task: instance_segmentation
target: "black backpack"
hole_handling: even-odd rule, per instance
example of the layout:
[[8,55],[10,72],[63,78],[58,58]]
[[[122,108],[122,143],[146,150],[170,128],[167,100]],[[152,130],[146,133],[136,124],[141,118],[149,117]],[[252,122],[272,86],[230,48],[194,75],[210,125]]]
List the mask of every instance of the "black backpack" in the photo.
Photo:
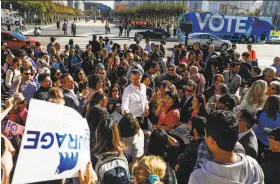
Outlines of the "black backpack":
[[100,155],[95,155],[96,158],[97,156],[98,161],[95,167],[95,171],[98,177],[98,179],[97,183],[100,184],[130,184],[130,179],[129,168],[127,160],[125,157],[118,154],[111,154],[106,156]]

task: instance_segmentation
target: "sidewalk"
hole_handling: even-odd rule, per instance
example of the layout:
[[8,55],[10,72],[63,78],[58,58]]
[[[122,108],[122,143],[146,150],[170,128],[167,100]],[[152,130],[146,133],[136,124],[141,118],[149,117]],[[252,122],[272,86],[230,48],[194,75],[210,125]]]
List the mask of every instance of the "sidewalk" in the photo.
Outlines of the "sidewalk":
[[[31,33],[34,31],[35,26],[34,24],[32,25],[25,25],[25,26],[27,29],[27,31],[21,32],[25,35]],[[36,25],[36,27],[41,27],[42,29],[56,26],[56,23],[52,23],[54,24],[44,25]],[[77,21],[76,23],[77,25],[85,21]],[[69,21],[68,24],[70,24],[74,21]],[[61,25],[62,27],[62,22]]]

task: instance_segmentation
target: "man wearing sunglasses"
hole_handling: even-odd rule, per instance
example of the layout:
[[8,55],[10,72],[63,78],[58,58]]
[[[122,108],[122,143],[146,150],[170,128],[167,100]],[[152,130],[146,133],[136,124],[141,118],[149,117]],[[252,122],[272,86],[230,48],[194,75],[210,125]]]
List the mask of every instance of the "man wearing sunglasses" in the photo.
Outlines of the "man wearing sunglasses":
[[189,119],[186,115],[191,107],[192,107],[192,100],[195,93],[196,93],[197,85],[193,80],[189,80],[187,86],[185,86],[185,94],[182,99],[181,102],[180,106],[181,108],[180,118],[180,122],[187,123]]
[[14,82],[11,87],[11,94],[18,93],[18,92],[22,93],[25,98],[28,104],[31,98],[32,98],[34,94],[37,90],[37,86],[35,82],[31,79],[33,78],[32,67],[27,68],[25,67],[21,67],[20,70],[21,74],[21,78],[20,76],[17,81]]

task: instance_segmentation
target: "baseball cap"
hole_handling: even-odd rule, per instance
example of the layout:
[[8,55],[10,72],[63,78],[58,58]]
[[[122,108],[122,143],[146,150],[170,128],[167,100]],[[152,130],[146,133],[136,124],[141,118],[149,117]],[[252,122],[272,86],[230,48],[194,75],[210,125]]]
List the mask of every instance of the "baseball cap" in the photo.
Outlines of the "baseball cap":
[[268,128],[264,128],[264,132],[268,135],[274,137],[275,142],[276,141],[280,141],[280,127],[279,127],[272,129]]

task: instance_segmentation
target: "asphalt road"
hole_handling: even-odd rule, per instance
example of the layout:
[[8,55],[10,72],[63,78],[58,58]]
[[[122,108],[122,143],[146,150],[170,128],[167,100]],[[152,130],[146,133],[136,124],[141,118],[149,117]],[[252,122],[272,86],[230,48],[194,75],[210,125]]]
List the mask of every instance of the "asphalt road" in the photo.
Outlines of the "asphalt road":
[[[38,37],[34,37],[33,31],[29,31],[28,36],[33,37],[41,41],[46,45],[48,44],[51,36],[57,37],[56,41],[60,43],[64,48],[64,45],[68,43],[69,39],[74,39],[75,43],[80,45],[80,47],[84,49],[91,39],[93,34],[100,36],[108,36],[113,42],[117,42],[122,45],[125,44],[129,45],[135,43],[134,38],[134,33],[141,30],[131,30],[129,38],[123,36],[119,37],[118,33],[118,29],[116,25],[110,25],[111,33],[106,35],[105,34],[105,25],[100,22],[94,23],[91,21],[87,23],[83,22],[77,23],[77,33],[76,37],[71,36],[70,25],[71,25],[69,22],[68,31],[68,36],[65,37],[62,30],[57,30],[56,26],[48,27],[43,29],[42,35]],[[263,68],[272,64],[275,56],[280,56],[280,45],[261,44],[259,43],[253,45],[253,49],[256,50],[259,65]],[[174,45],[179,43],[176,38],[168,38],[166,41],[166,45],[168,49],[168,54],[171,55],[171,51]],[[237,44],[237,51],[241,53],[247,51],[247,44]],[[160,44],[159,43],[160,40],[151,40],[152,43]],[[140,44],[143,47],[145,47],[145,43],[143,39]]]

